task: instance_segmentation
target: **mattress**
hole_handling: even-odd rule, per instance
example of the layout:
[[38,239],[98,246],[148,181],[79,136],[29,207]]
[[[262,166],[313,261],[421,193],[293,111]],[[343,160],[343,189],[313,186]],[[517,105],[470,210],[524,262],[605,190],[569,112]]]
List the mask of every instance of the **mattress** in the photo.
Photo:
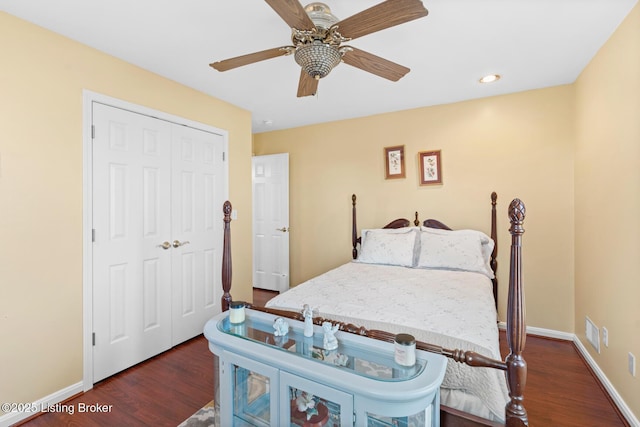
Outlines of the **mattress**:
[[[275,297],[267,303],[267,307],[300,311],[305,304],[318,311],[318,315],[372,329],[379,329],[394,333],[411,333],[417,340],[451,349],[470,350],[501,361],[497,324],[497,318],[491,280],[485,275],[473,272],[448,270],[411,268],[396,266],[350,262],[307,281]],[[489,368],[474,368],[448,359],[447,370],[442,386],[441,404],[494,421],[504,422],[504,409],[509,397],[503,370]]]

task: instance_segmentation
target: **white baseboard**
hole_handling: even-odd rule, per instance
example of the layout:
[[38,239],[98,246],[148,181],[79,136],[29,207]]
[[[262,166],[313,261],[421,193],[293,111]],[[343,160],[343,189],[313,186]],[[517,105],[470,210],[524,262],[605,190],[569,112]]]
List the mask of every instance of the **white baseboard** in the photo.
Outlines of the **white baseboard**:
[[[605,388],[607,392],[631,427],[640,427],[640,422],[630,409],[626,403],[619,394],[580,340],[575,334],[547,329],[527,326],[527,334],[535,335],[550,338],[566,340],[574,343],[585,360],[594,372],[598,379]],[[499,322],[499,329],[506,329],[506,322]],[[526,358],[526,346],[525,348],[525,360]]]
[[[576,334],[559,331],[542,328],[537,327],[527,326],[527,334],[535,335],[544,337],[549,338],[565,340],[569,341],[573,341]],[[498,322],[499,329],[506,329],[506,322]]]
[[51,405],[54,405],[62,402],[83,391],[83,385],[82,381],[55,392],[43,398],[29,404],[22,402],[27,406],[29,406],[36,411],[32,411],[10,412],[0,416],[0,427],[7,427],[39,413],[42,408],[47,408]]
[[623,415],[632,427],[640,427],[640,422],[622,398],[593,358],[578,337],[575,335],[573,341],[583,357],[589,365],[605,388],[607,392]]

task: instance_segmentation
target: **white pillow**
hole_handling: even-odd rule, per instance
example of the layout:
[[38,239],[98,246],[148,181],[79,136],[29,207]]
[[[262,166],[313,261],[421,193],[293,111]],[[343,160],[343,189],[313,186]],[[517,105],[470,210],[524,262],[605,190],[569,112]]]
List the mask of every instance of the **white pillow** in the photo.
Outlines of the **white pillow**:
[[373,264],[395,265],[399,266],[412,267],[415,265],[415,251],[414,251],[417,235],[417,228],[412,228],[392,229],[374,229],[362,230],[361,245],[360,253],[357,259],[358,262]]
[[361,230],[361,236],[360,241],[361,249],[365,244],[366,238],[368,234],[372,233],[389,234],[403,234],[412,233],[420,231],[420,227],[415,227],[388,228],[366,229]]
[[495,278],[490,265],[490,259],[495,243],[484,233],[474,230],[445,230],[423,227],[420,236],[420,247],[417,268],[432,268],[470,271],[484,274],[490,278]]

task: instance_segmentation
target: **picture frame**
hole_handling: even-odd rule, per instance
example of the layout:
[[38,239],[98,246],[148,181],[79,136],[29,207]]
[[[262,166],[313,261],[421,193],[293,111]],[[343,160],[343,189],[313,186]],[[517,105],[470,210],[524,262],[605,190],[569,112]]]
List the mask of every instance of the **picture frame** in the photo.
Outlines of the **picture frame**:
[[385,175],[385,179],[405,178],[406,174],[405,164],[404,145],[398,146],[384,147]]
[[419,152],[420,185],[442,184],[443,181],[441,159],[441,150],[429,151]]

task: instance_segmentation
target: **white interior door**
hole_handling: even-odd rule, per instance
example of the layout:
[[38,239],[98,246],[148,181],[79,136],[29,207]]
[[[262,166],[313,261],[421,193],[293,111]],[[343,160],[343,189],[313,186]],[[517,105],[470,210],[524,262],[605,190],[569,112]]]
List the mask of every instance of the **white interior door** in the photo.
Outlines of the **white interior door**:
[[283,292],[289,289],[289,157],[287,153],[272,155],[256,156],[252,158],[253,214],[253,287]]
[[94,104],[95,135],[93,145],[94,243],[93,247],[94,381],[102,379],[171,347],[171,252],[158,246],[171,235],[170,210],[171,154],[170,123],[99,104]]
[[168,349],[172,346],[200,334],[206,321],[219,311],[220,273],[222,237],[222,204],[227,183],[223,165],[224,136],[214,134],[93,102],[92,120],[94,128],[92,169],[93,179],[93,320],[93,382],[98,381]]
[[172,189],[172,241],[173,327],[173,345],[179,343],[202,333],[204,324],[220,310],[219,302],[221,295],[221,248],[218,242],[222,242],[222,204],[224,200],[223,151],[224,145],[222,136],[183,126],[175,127],[172,134],[173,146]]

